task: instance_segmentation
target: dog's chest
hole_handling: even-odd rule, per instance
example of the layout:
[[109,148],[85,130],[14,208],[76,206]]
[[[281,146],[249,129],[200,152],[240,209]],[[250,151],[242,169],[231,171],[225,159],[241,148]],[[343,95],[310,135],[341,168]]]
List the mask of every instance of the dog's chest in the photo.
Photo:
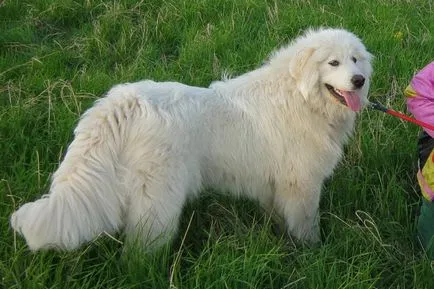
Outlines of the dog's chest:
[[287,169],[299,171],[301,174],[316,178],[328,178],[332,173],[342,156],[343,150],[343,144],[346,137],[345,132],[339,131],[332,127],[322,124],[320,124],[315,127],[311,127],[310,129],[300,132],[300,134],[288,135],[288,140],[286,143],[285,155],[276,161],[283,161],[285,164]]

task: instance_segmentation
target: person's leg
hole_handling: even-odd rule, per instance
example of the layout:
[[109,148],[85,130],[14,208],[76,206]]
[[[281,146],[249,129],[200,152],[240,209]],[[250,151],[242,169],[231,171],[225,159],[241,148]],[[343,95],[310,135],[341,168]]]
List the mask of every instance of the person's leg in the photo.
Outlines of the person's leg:
[[420,209],[420,213],[418,217],[417,228],[417,235],[421,243],[427,254],[430,258],[434,259],[434,203],[427,201],[424,197]]
[[430,258],[434,259],[434,205],[433,201],[434,175],[434,139],[429,136],[426,132],[422,132],[418,142],[419,160],[419,165],[418,180],[421,192],[423,196],[419,214],[417,221],[417,235],[420,242]]

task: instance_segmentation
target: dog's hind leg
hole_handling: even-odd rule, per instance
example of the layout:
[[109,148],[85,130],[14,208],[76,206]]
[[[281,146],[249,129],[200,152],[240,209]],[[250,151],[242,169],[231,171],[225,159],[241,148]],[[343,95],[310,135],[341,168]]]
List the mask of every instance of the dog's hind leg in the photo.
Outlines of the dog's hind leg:
[[127,247],[136,246],[147,251],[153,250],[165,244],[172,239],[175,233],[177,232],[181,214],[188,195],[193,188],[199,185],[198,179],[195,179],[194,169],[185,167],[182,162],[172,167],[165,162],[162,170],[158,169],[159,173],[143,174],[139,178],[143,180],[143,185],[137,190],[131,193],[127,211],[125,228]]
[[57,248],[69,250],[75,249],[85,242],[90,241],[103,232],[114,233],[123,226],[124,205],[126,198],[125,188],[119,180],[119,172],[120,166],[118,158],[120,148],[123,143],[123,135],[128,124],[134,116],[138,109],[137,99],[130,95],[109,96],[97,103],[84,114],[75,131],[75,138],[70,145],[63,161],[53,176],[52,182],[49,193],[39,200],[25,204],[11,216],[11,224],[13,228],[24,236],[30,249],[35,250],[43,248]]

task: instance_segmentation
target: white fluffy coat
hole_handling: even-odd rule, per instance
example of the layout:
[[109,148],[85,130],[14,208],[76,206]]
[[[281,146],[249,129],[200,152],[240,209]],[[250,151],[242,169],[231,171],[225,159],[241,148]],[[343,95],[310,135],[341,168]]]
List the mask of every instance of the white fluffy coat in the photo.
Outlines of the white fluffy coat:
[[[215,82],[208,88],[193,87],[174,82],[156,82],[148,80],[114,87],[82,116],[63,162],[53,176],[49,193],[38,200],[23,205],[11,217],[12,227],[23,235],[32,250],[47,248],[74,249],[98,236],[102,232],[113,233],[124,229],[129,240],[137,237],[147,245],[154,242],[157,246],[167,241],[177,229],[181,212],[187,198],[196,196],[204,187],[212,187],[257,200],[266,208],[275,210],[285,219],[287,231],[301,241],[319,242],[318,209],[323,181],[330,176],[342,155],[342,149],[353,129],[356,113],[338,102],[325,87],[324,82],[343,90],[354,90],[350,78],[357,73],[367,78],[363,87],[355,90],[365,104],[371,72],[370,55],[357,37],[351,33],[340,29],[321,29],[309,31],[273,54],[262,67],[233,79]],[[332,67],[328,62],[339,59],[340,67]]]

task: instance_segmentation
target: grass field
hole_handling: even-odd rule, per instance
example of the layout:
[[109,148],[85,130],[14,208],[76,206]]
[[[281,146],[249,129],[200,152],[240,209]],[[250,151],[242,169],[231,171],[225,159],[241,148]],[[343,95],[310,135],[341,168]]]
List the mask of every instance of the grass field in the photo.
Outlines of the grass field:
[[414,239],[415,223],[420,197],[416,191],[415,171],[417,127],[367,109],[360,115],[355,136],[346,148],[346,155],[333,177],[325,185],[321,206],[322,245],[315,248],[304,247],[274,235],[269,217],[252,202],[232,199],[214,192],[205,192],[203,198],[188,205],[183,214],[181,230],[174,243],[151,255],[138,251],[122,253],[122,236],[103,236],[73,253],[29,252],[22,238],[13,234],[9,226],[9,215],[22,203],[36,199],[48,190],[50,175],[57,167],[72,137],[72,131],[81,113],[114,84],[148,78],[180,81],[188,84],[206,86],[225,71],[237,75],[258,66],[275,47],[285,43],[309,26],[334,26],[347,28],[360,36],[375,57],[375,69],[370,97],[400,110],[405,110],[403,90],[415,72],[434,58],[434,10],[432,1],[403,1],[367,0],[363,1],[151,0],[94,1],[4,0],[0,7],[0,288],[434,288],[434,266]]

